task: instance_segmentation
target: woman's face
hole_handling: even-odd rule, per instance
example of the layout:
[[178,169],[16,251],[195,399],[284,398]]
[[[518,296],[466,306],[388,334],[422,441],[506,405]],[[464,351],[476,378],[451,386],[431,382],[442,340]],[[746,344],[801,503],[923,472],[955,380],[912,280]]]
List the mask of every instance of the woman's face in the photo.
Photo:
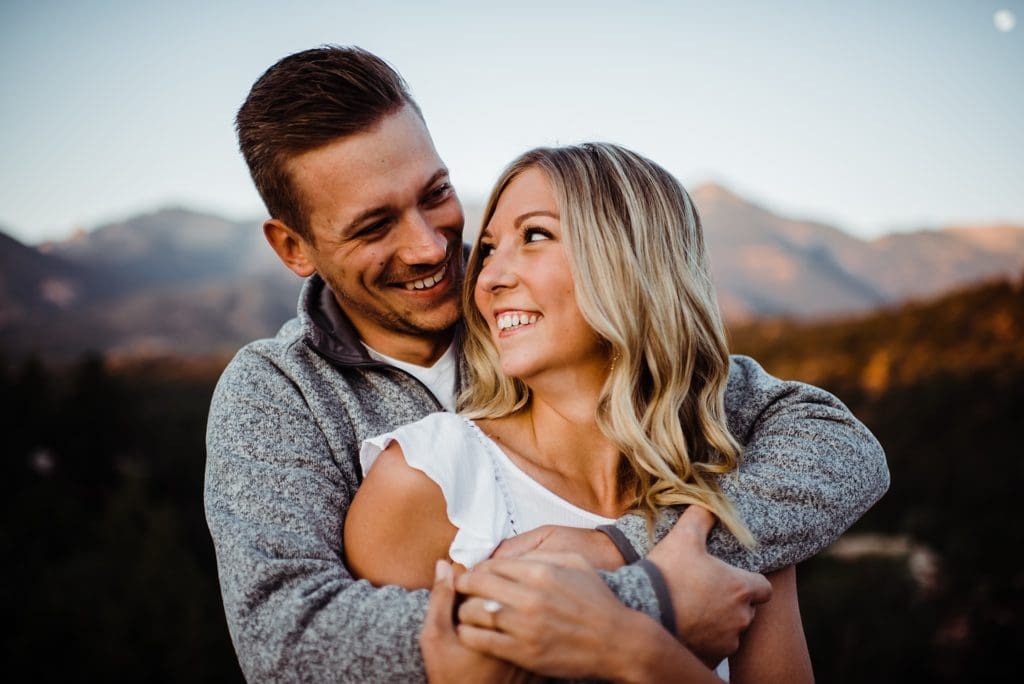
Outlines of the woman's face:
[[515,177],[500,197],[494,213],[479,237],[483,265],[474,288],[474,302],[489,326],[505,374],[528,381],[541,373],[566,369],[603,375],[607,367],[607,351],[583,317],[576,303],[573,280],[564,246],[558,208],[551,185],[543,171],[533,166]]

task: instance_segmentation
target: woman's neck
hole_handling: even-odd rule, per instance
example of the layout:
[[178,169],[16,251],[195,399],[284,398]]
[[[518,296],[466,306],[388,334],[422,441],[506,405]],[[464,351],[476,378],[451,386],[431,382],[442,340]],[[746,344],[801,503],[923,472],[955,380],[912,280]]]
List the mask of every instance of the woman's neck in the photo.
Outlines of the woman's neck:
[[618,517],[628,502],[622,495],[620,479],[621,455],[599,428],[596,421],[598,403],[604,380],[603,375],[564,375],[559,378],[548,378],[538,382],[531,382],[531,401],[523,412],[509,418],[504,430],[498,426],[504,444],[512,454],[528,462],[521,464],[535,479],[565,498],[586,509],[610,517]]

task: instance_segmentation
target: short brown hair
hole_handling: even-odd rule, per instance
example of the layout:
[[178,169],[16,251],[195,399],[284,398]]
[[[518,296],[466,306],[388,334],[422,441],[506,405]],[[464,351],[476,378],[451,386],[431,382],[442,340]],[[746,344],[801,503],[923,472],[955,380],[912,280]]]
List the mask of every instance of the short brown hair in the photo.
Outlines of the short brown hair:
[[306,238],[312,238],[307,213],[286,169],[286,163],[292,157],[343,137],[368,130],[385,117],[408,105],[419,111],[402,77],[382,59],[360,48],[326,45],[287,56],[271,66],[254,84],[235,118],[239,145],[257,189],[271,217],[280,219]]

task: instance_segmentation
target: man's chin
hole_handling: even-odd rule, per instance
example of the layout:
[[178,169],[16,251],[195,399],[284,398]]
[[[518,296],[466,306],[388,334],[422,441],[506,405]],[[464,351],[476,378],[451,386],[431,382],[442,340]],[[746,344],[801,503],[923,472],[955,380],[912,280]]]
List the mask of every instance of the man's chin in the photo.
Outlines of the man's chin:
[[443,333],[452,329],[461,318],[461,313],[457,302],[420,314],[403,317],[403,322],[408,331],[426,335],[434,335]]

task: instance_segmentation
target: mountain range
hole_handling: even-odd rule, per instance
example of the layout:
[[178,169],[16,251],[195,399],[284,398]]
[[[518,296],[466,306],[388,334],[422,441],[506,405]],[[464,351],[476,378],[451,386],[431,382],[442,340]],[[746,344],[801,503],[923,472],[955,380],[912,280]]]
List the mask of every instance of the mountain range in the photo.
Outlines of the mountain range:
[[[166,209],[80,232],[65,240],[29,247],[0,232],[0,350],[17,354],[34,352],[47,357],[66,357],[90,350],[117,355],[200,355],[229,353],[249,340],[268,335],[293,314],[300,281],[280,263],[264,241],[259,220],[235,221],[182,209]],[[767,317],[820,318],[859,313],[941,293],[979,280],[1019,276],[1024,268],[1024,226],[958,226],[889,235],[864,241],[830,225],[784,217],[739,197],[720,185],[699,186],[692,195],[702,217],[722,309],[728,321],[739,322]],[[478,204],[466,203],[467,235],[474,233],[483,209]]]
[[929,298],[983,279],[1019,276],[1024,268],[1024,226],[996,225],[958,226],[889,234],[873,240],[863,240],[823,223],[786,218],[745,200],[719,185],[700,185],[692,196],[703,218],[704,229],[724,315],[730,322],[770,316],[816,318],[863,312],[909,300]]

